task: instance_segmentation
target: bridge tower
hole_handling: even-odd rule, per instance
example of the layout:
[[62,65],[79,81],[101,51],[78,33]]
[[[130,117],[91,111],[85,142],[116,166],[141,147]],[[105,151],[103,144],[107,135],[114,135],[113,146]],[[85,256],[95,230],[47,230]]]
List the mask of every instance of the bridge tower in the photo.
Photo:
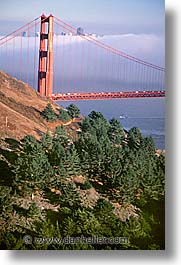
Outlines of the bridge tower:
[[53,16],[51,15],[47,17],[43,14],[41,17],[40,39],[39,59],[38,80],[38,91],[42,96],[46,96],[50,97],[52,95],[53,81]]

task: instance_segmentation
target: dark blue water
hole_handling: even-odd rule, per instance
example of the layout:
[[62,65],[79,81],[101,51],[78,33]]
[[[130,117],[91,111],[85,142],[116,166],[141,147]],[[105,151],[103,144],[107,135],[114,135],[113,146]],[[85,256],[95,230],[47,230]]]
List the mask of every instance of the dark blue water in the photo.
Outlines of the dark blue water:
[[[165,149],[165,100],[159,98],[147,99],[119,99],[107,100],[93,101],[95,100],[89,101],[78,101],[58,102],[61,106],[66,107],[72,103],[77,105],[80,109],[82,114],[87,115],[93,110],[102,112],[105,117],[109,120],[113,117],[117,118],[125,129],[128,130],[133,127],[138,127],[141,131],[144,136],[152,136],[154,140],[156,147],[160,149]],[[120,118],[120,116],[124,116],[126,118]]]

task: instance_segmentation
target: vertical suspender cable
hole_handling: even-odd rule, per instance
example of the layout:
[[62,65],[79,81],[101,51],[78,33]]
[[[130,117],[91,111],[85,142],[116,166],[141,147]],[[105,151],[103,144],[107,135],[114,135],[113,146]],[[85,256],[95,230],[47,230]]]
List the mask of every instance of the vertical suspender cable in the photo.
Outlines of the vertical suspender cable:
[[20,32],[20,80],[22,80],[22,35]]
[[35,24],[34,27],[34,57],[33,72],[33,88],[36,88],[37,86],[36,81],[37,69],[36,65],[37,67],[36,59],[37,61],[37,45],[36,41],[37,43],[37,38],[36,33],[37,35],[37,29],[36,31],[37,24]]

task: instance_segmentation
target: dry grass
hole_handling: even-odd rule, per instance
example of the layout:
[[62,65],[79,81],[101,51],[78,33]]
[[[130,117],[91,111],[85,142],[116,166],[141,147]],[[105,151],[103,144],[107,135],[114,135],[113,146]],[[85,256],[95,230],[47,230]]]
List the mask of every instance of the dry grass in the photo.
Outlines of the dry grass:
[[[46,132],[48,129],[52,134],[56,126],[63,124],[64,122],[58,121],[51,123],[45,121],[40,114],[48,103],[49,102],[51,103],[55,112],[57,112],[61,107],[57,104],[46,97],[42,97],[34,90],[27,84],[12,77],[5,73],[0,70],[0,137],[9,137],[14,138],[18,140],[24,137],[25,135],[30,134],[34,136],[39,139],[41,134]],[[70,135],[75,137],[78,126],[75,121],[71,121],[70,124],[65,124]]]

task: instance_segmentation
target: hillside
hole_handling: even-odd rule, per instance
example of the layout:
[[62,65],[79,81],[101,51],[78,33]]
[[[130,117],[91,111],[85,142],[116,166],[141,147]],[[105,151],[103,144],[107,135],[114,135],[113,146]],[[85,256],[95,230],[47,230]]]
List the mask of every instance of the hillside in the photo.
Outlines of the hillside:
[[[28,249],[85,250],[148,249],[153,250],[165,248],[164,207],[165,158],[162,152],[155,153],[156,149],[152,138],[143,136],[138,128],[133,127],[126,133],[119,121],[114,118],[108,121],[101,112],[92,111],[87,117],[80,117],[80,111],[74,104],[70,104],[66,111],[54,102],[42,97],[28,85],[11,77],[0,71],[0,194],[0,249]],[[66,244],[55,241],[41,241],[42,238],[52,239],[56,238],[63,239],[68,237],[81,238],[80,242]],[[82,240],[82,236],[85,238],[107,239],[103,242],[90,242]],[[40,238],[39,242],[33,239]],[[63,120],[68,122],[63,124]]]
[[[62,107],[50,100],[45,97],[41,96],[27,84],[12,77],[4,72],[0,71],[0,128],[0,138],[10,137],[18,140],[24,137],[25,135],[30,134],[34,136],[39,139],[41,134],[46,132],[48,130],[52,132],[56,126],[63,124],[63,122],[59,121],[49,123],[40,115],[46,105],[50,102],[55,112]],[[74,131],[78,128],[76,123],[72,125],[72,122],[67,123],[69,131]]]

